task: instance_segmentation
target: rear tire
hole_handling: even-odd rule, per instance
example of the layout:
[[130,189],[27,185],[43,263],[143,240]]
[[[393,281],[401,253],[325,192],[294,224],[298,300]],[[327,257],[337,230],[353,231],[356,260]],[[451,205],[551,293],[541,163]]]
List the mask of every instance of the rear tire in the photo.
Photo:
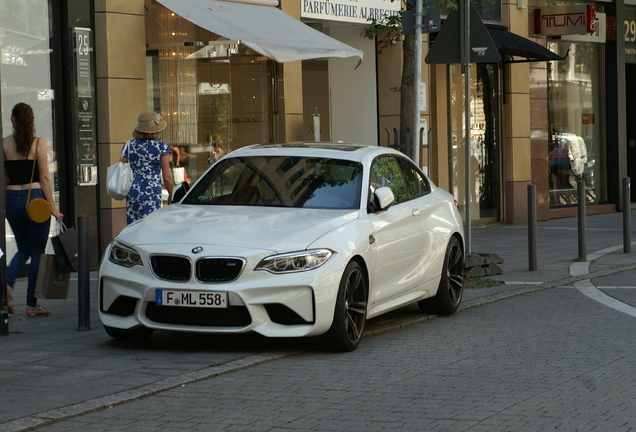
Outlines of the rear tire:
[[421,311],[430,314],[448,315],[452,314],[458,309],[463,295],[464,281],[464,254],[459,240],[455,237],[451,237],[445,254],[440,283],[437,293],[433,298],[422,300],[417,303]]
[[137,326],[129,329],[123,329],[106,326],[104,324],[104,328],[107,334],[113,338],[118,340],[130,342],[138,342],[143,341],[147,339],[153,334],[154,330],[146,327],[141,326]]
[[340,283],[336,303],[333,321],[329,330],[319,338],[320,347],[336,352],[347,352],[355,350],[359,345],[363,335],[366,321],[368,291],[368,287],[365,275],[357,261],[351,261],[346,268]]

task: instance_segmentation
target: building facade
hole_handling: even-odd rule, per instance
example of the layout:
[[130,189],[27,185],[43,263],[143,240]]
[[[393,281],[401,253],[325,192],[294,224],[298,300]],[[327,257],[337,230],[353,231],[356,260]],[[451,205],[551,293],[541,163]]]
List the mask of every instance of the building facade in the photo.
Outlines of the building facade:
[[[3,137],[10,133],[10,109],[18,101],[34,106],[38,134],[48,140],[57,201],[70,227],[80,214],[90,216],[91,268],[95,268],[105,245],[125,227],[125,202],[112,200],[103,189],[107,167],[116,162],[142,111],[154,109],[170,122],[163,138],[179,156],[172,161],[193,182],[215,161],[215,143],[226,153],[248,144],[293,141],[341,141],[393,146],[398,140],[403,47],[399,35],[379,51],[382,35],[375,41],[361,37],[369,18],[397,14],[401,3],[384,0],[301,1],[297,0],[234,0],[226,3],[246,5],[252,28],[241,27],[238,38],[226,28],[212,26],[182,5],[195,2],[167,0],[30,0],[16,3],[0,0],[1,98]],[[621,210],[621,178],[636,175],[636,125],[627,123],[636,111],[634,75],[636,71],[636,0],[584,2],[595,9],[599,30],[586,36],[542,33],[536,26],[538,12],[552,5],[541,0],[474,3],[502,58],[497,62],[471,65],[470,123],[465,125],[464,76],[460,65],[425,62],[439,34],[424,34],[420,89],[420,163],[435,182],[454,194],[462,211],[470,201],[471,223],[523,223],[527,221],[527,190],[530,183],[537,186],[539,220],[576,215],[576,182],[585,179],[588,214]],[[266,8],[296,20],[290,29],[300,25],[328,37],[323,57],[305,58],[297,47],[286,53],[270,51],[253,36],[270,30],[257,14]],[[466,132],[471,149],[465,152]]]

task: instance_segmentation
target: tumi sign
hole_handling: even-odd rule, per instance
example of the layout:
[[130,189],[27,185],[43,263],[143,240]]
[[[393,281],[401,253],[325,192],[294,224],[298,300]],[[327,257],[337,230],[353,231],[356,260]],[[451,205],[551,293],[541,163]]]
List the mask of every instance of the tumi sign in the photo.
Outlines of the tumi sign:
[[569,5],[567,6],[544,7],[535,10],[535,33],[548,36],[554,36],[592,33],[596,31],[596,10],[594,6],[588,5]]

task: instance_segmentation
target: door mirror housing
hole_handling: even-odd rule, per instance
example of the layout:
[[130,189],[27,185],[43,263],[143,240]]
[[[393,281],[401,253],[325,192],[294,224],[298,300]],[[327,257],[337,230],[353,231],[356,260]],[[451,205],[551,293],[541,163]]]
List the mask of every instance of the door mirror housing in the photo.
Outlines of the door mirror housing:
[[376,203],[379,211],[386,211],[389,207],[395,203],[395,199],[394,195],[392,191],[389,187],[379,187],[374,193]]
[[189,182],[185,181],[178,185],[174,188],[172,197],[171,202],[173,203],[177,203],[181,201],[190,188]]

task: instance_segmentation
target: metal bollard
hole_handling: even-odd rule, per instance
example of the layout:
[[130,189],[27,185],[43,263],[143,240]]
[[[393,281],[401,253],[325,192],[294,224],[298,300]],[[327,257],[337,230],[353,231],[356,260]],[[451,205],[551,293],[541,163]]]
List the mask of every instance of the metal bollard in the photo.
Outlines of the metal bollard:
[[624,253],[631,253],[631,205],[630,182],[630,177],[623,177],[623,245],[624,245],[623,249]]
[[530,184],[528,187],[528,247],[529,271],[537,271],[537,221],[536,198],[536,185]]
[[578,210],[578,258],[583,261],[587,261],[586,246],[586,201],[585,180],[577,180]]
[[83,331],[90,330],[90,280],[89,257],[89,218],[85,215],[78,216],[78,330]]

